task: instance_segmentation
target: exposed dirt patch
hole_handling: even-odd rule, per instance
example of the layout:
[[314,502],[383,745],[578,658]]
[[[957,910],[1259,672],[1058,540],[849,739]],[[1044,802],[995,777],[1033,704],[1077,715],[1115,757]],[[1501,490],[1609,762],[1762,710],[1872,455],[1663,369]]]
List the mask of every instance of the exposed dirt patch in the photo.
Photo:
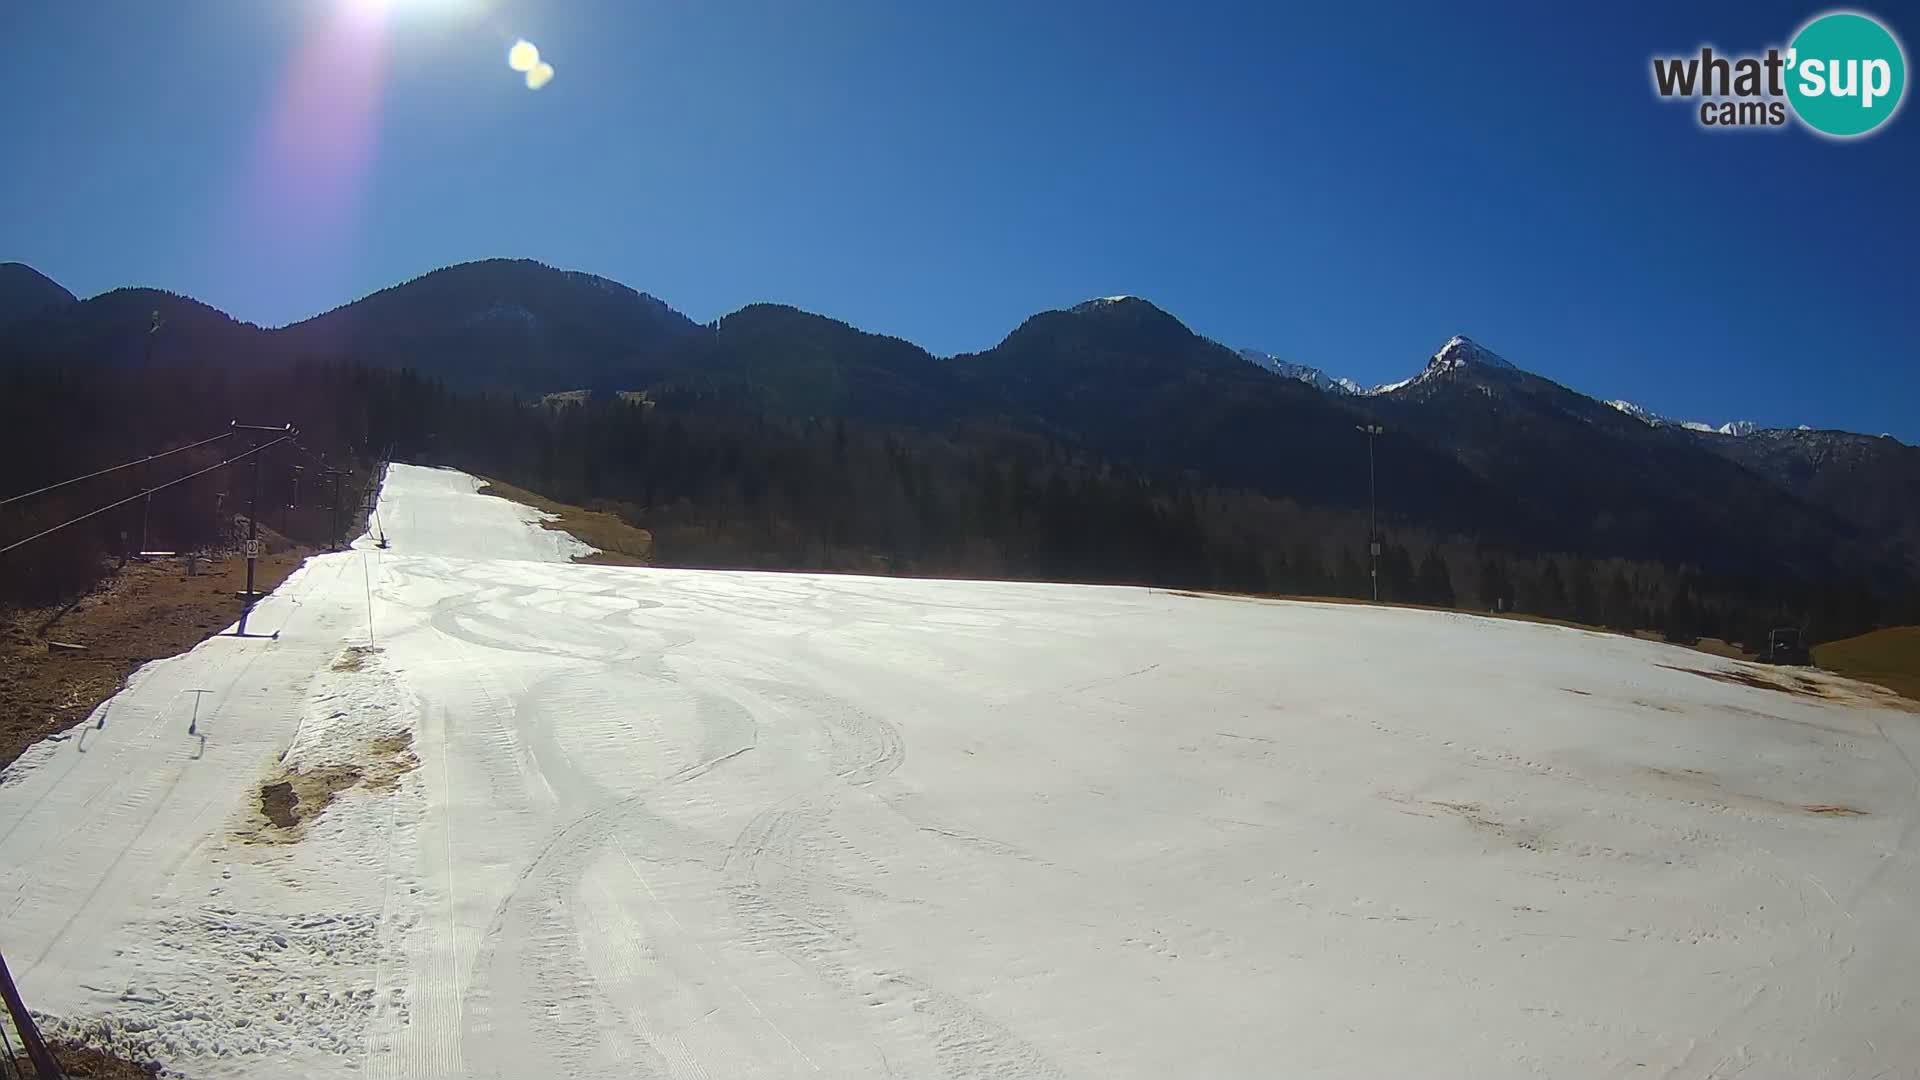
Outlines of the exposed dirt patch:
[[[95,591],[68,608],[20,610],[0,614],[0,768],[11,763],[30,744],[79,723],[124,684],[126,678],[143,663],[183,652],[237,620],[241,608],[235,594],[245,587],[245,560],[235,554],[201,564],[198,575],[188,576],[185,558],[169,557],[130,563]],[[259,560],[255,586],[265,592],[274,589],[301,564],[312,550],[298,547],[274,548],[269,540],[269,553]],[[50,648],[50,642],[78,645],[79,649]]]
[[338,672],[358,672],[365,667],[369,659],[382,651],[379,647],[354,645],[344,650],[331,666],[332,670]]
[[337,767],[305,772],[288,774],[285,778],[262,785],[260,789],[261,812],[273,826],[283,830],[293,830],[324,812],[339,793],[358,784],[361,779],[361,771],[352,767]]
[[[160,1069],[157,1063],[138,1063],[84,1043],[70,1039],[48,1038],[48,1049],[65,1076],[79,1080],[149,1080],[159,1074]],[[39,1074],[21,1053],[17,1060],[22,1079],[37,1078]],[[13,1075],[0,1066],[0,1075]]]
[[397,786],[402,776],[418,767],[420,761],[413,751],[411,733],[405,732],[394,735],[377,738],[369,743],[372,759],[362,773],[362,785],[373,791],[387,791]]
[[1723,785],[1713,775],[1697,769],[1668,769],[1648,766],[1643,773],[1668,783],[1661,785],[1673,789],[1666,792],[1656,792],[1688,802],[1695,802],[1737,810],[1762,811],[1778,813],[1800,813],[1829,817],[1858,817],[1867,815],[1866,811],[1838,803],[1798,803],[1731,790]]
[[1662,664],[1663,668],[1687,673],[1725,683],[1816,698],[1827,698],[1818,684],[1804,676],[1796,676],[1788,674],[1775,674],[1745,669],[1730,671],[1717,671]]
[[403,776],[420,764],[412,749],[410,732],[376,738],[367,743],[363,760],[354,764],[303,771],[288,772],[259,786],[260,815],[265,821],[241,832],[239,838],[246,842],[275,844],[296,842],[303,837],[307,826],[321,815],[344,793],[358,787],[381,794],[395,789]]
[[290,782],[282,781],[263,785],[260,790],[260,798],[263,814],[273,824],[282,828],[292,828],[298,824],[299,818],[296,812],[298,799]]
[[1778,692],[1794,696],[1847,705],[1920,711],[1920,704],[1905,698],[1885,687],[1802,668],[1773,668],[1743,667],[1728,672],[1662,664],[1664,668],[1687,673],[1729,684]]
[[1477,803],[1434,800],[1427,804],[1457,815],[1478,830],[1500,838],[1523,850],[1538,852],[1546,849],[1547,845],[1542,832],[1523,823],[1505,821],[1494,816],[1484,807]]
[[598,549],[598,553],[574,558],[576,562],[606,565],[646,566],[651,564],[653,538],[650,531],[631,524],[617,514],[606,509],[591,509],[557,502],[513,485],[488,479],[477,490],[478,494],[496,496],[555,515],[555,519],[543,523],[545,528],[565,532]]
[[1524,821],[1509,821],[1499,818],[1480,803],[1422,799],[1395,792],[1381,792],[1382,797],[1405,808],[1401,812],[1421,817],[1440,818],[1443,814],[1461,819],[1478,831],[1497,838],[1525,851],[1542,852],[1553,846],[1546,836],[1546,832]]

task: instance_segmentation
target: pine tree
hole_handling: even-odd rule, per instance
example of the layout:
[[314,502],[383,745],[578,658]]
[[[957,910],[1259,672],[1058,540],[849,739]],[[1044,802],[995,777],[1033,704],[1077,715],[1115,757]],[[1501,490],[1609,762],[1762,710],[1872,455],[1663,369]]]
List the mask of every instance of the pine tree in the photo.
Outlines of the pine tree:
[[1419,602],[1420,598],[1414,565],[1406,548],[1396,543],[1383,545],[1379,563],[1380,585],[1380,597],[1384,600],[1403,602]]
[[1514,591],[1504,560],[1489,555],[1482,562],[1479,578],[1479,599],[1482,608],[1491,611],[1511,610],[1514,605]]
[[1595,587],[1593,569],[1586,559],[1575,559],[1569,564],[1568,585],[1569,615],[1573,621],[1590,625],[1600,622],[1599,602]]
[[1352,598],[1365,598],[1372,594],[1367,570],[1356,559],[1352,551],[1343,548],[1341,554],[1335,582],[1335,595]]
[[1538,584],[1532,607],[1534,613],[1555,618],[1563,618],[1567,615],[1569,604],[1565,583],[1557,561],[1550,557],[1546,561],[1538,579]]
[[1674,589],[1662,620],[1661,628],[1666,641],[1691,644],[1698,639],[1696,613],[1690,585],[1683,579]]
[[1446,564],[1436,549],[1429,549],[1420,566],[1418,576],[1418,587],[1421,603],[1443,607],[1452,607],[1455,603],[1455,595]]
[[1608,586],[1602,612],[1602,619],[1605,627],[1629,633],[1638,628],[1638,617],[1632,593],[1624,573],[1615,571]]

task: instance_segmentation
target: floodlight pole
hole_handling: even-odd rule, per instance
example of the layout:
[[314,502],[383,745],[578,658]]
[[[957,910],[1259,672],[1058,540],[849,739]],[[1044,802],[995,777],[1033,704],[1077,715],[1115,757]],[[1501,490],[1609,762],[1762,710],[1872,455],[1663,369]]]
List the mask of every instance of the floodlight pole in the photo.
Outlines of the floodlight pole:
[[1382,550],[1377,530],[1377,502],[1375,472],[1375,454],[1374,443],[1375,437],[1383,433],[1385,428],[1377,424],[1357,425],[1355,429],[1367,434],[1369,467],[1369,528],[1368,533],[1370,557],[1370,572],[1372,599],[1377,603],[1379,599],[1378,576],[1378,561]]

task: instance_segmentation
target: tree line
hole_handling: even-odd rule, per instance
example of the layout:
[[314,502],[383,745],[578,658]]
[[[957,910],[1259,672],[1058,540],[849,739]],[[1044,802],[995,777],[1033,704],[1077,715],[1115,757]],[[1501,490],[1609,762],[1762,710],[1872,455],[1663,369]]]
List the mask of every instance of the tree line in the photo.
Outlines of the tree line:
[[[1366,598],[1373,594],[1364,514],[1218,485],[1204,477],[1120,461],[1014,426],[968,423],[937,431],[717,408],[695,387],[540,405],[488,394],[459,393],[410,372],[311,362],[248,372],[192,366],[116,371],[110,379],[76,376],[64,368],[17,365],[0,374],[0,450],[10,464],[11,494],[206,437],[234,420],[297,424],[306,453],[353,467],[363,481],[381,456],[452,466],[618,515],[653,532],[655,561],[663,565],[1118,583],[1260,594]],[[1609,558],[1602,552],[1518,552],[1457,531],[1437,532],[1385,510],[1378,593],[1387,602],[1522,613],[1624,630],[1655,629],[1678,641],[1708,636],[1755,643],[1773,626],[1804,626],[1818,640],[1920,618],[1914,591],[1841,580],[1737,579],[1684,566]],[[0,558],[0,603],[47,603],[86,587],[112,568],[136,526],[138,502]],[[217,544],[230,535],[253,473],[239,464],[156,495],[146,521],[149,545],[181,550]],[[0,509],[0,545],[157,482],[156,476],[130,470]],[[263,507],[311,510],[330,495],[311,476],[297,497],[295,465],[314,466],[303,453],[269,453],[260,468]],[[171,457],[162,476],[180,475],[233,456],[237,438]],[[281,516],[296,540],[321,543],[327,516],[289,512]]]

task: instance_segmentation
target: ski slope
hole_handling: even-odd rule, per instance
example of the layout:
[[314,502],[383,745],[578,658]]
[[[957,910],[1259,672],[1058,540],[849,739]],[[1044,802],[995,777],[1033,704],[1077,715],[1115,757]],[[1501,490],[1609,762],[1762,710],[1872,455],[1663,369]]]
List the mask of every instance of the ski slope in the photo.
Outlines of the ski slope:
[[[1738,667],[1688,650],[1565,629],[1428,612],[1191,596],[1140,589],[617,568],[568,563],[583,547],[452,471],[393,466],[378,504],[389,545],[315,558],[258,608],[249,629],[278,639],[221,637],[144,669],[85,725],[33,749],[0,783],[0,943],[22,989],[54,1030],[90,1032],[194,1077],[1125,1077],[1920,1076],[1920,866],[1915,857],[1920,717],[1840,680],[1812,679],[1832,700],[1706,678]],[[260,790],[292,773],[341,787],[325,811],[288,830],[267,823]]]

